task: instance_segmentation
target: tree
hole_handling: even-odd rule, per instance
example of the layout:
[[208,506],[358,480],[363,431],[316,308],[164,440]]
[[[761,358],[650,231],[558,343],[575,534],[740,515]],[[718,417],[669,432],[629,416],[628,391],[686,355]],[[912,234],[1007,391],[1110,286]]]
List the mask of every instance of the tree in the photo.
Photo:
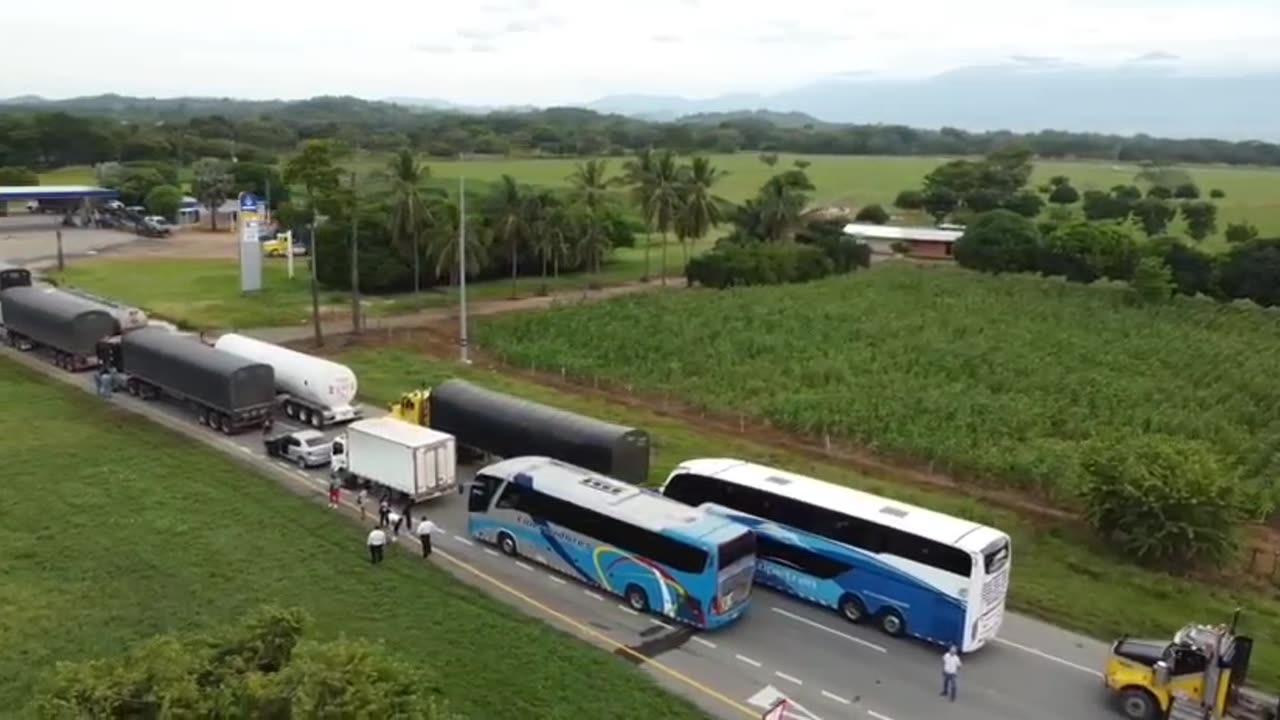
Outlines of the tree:
[[1082,211],[1086,219],[1095,221],[1108,220],[1122,220],[1129,215],[1131,201],[1112,192],[1108,193],[1097,190],[1087,190],[1082,197]]
[[944,189],[949,190],[952,194],[960,196],[984,186],[982,180],[984,165],[980,162],[969,160],[953,160],[939,166],[925,176],[923,183],[926,199],[931,193]]
[[1206,201],[1189,201],[1181,205],[1181,214],[1186,222],[1188,235],[1197,241],[1201,241],[1216,231],[1217,206],[1213,203]]
[[1172,279],[1178,292],[1185,295],[1194,296],[1198,294],[1211,295],[1215,293],[1215,257],[1197,247],[1192,246],[1177,237],[1161,236],[1152,239],[1144,250],[1148,255],[1159,258],[1170,270]]
[[773,152],[762,153],[758,156],[760,161],[771,168],[775,166],[779,159],[778,154]]
[[855,217],[855,221],[882,225],[886,224],[891,219],[889,214],[880,204],[870,204],[859,209]]
[[205,158],[193,164],[192,169],[193,178],[191,185],[193,194],[209,211],[211,219],[211,229],[217,231],[217,210],[232,192],[233,182],[227,162],[214,158]]
[[280,173],[274,166],[263,163],[241,161],[231,165],[230,170],[233,180],[233,193],[249,192],[263,199],[265,203],[269,198],[271,210],[275,210],[290,200],[290,192]]
[[1110,190],[1110,194],[1114,197],[1127,203],[1132,203],[1139,200],[1143,197],[1141,190],[1136,185],[1127,185],[1121,184],[1113,186]]
[[1209,194],[1210,198],[1215,199],[1222,199],[1226,197],[1225,192],[1218,188],[1211,189]]
[[978,188],[965,194],[963,198],[964,205],[975,213],[981,213],[993,210],[1001,206],[1002,199],[999,193],[995,190],[984,188]]
[[144,205],[151,214],[161,216],[170,221],[175,220],[183,199],[183,193],[177,188],[170,185],[160,185],[153,188],[147,195],[144,201]]
[[651,175],[652,192],[651,199],[654,227],[661,234],[662,244],[660,255],[661,268],[660,282],[665,286],[667,271],[667,235],[674,227],[680,212],[680,187],[681,183],[680,170],[672,151],[666,150],[654,157]]
[[1132,212],[1149,238],[1164,233],[1169,223],[1176,216],[1176,209],[1166,202],[1156,197],[1149,196],[1132,204]]
[[926,191],[923,197],[923,207],[927,213],[933,217],[936,223],[940,223],[958,206],[959,198],[953,190],[945,187],[940,187]]
[[1175,198],[1180,199],[1194,200],[1200,198],[1200,191],[1197,185],[1192,182],[1186,182],[1177,185],[1174,189],[1173,194]]
[[1045,238],[1038,265],[1042,274],[1063,276],[1074,282],[1089,283],[1103,277],[1115,280],[1127,280],[1131,278],[1137,255],[1137,246],[1130,234],[1123,227],[1114,224],[1083,221],[1073,221],[1057,228]]
[[319,205],[323,202],[325,195],[336,191],[339,186],[340,171],[337,166],[338,150],[332,142],[321,140],[309,140],[304,143],[300,152],[289,159],[285,164],[284,179],[290,184],[300,184],[304,187],[308,201],[314,211],[319,211]]
[[[1191,177],[1185,170],[1156,163],[1144,163],[1143,169],[1134,177],[1135,182],[1158,186],[1167,189],[1191,182]],[[1161,199],[1170,199],[1166,197]]]
[[1022,190],[1012,195],[1003,202],[1003,207],[1006,209],[1028,218],[1034,218],[1043,210],[1045,202],[1038,194],[1030,190]]
[[1239,223],[1229,223],[1226,228],[1224,235],[1227,242],[1231,244],[1238,244],[1247,242],[1256,238],[1259,236],[1259,232],[1255,225],[1245,222]]
[[1132,301],[1136,304],[1161,304],[1169,301],[1175,289],[1175,285],[1170,268],[1159,258],[1147,255],[1137,262],[1130,285]]
[[569,179],[571,188],[570,195],[576,207],[574,223],[582,234],[578,236],[577,248],[587,261],[589,272],[598,273],[608,248],[607,239],[603,226],[603,214],[608,201],[608,191],[614,183],[608,176],[607,163],[604,159],[591,159],[577,164]]
[[[725,174],[716,169],[706,157],[698,156],[693,158],[690,165],[682,170],[679,177],[677,229],[688,239],[700,240],[708,235],[710,231],[724,221],[724,207],[728,204],[724,199],[714,194],[714,186]],[[689,260],[687,245],[682,244],[686,250],[683,260],[686,266]]]
[[1049,202],[1061,205],[1068,205],[1076,203],[1080,200],[1080,194],[1074,187],[1069,184],[1061,184],[1055,186],[1048,197]]
[[1056,175],[1050,178],[1049,184],[1052,188],[1056,188],[1068,185],[1070,184],[1070,180],[1068,176],[1062,175]]
[[529,230],[531,248],[540,260],[542,283],[541,292],[546,294],[549,265],[557,277],[559,273],[559,264],[565,258],[568,251],[569,219],[564,207],[557,196],[550,191],[542,190],[528,198],[525,207],[525,223]]
[[924,196],[922,192],[917,190],[902,190],[896,197],[894,201],[894,206],[900,209],[907,210],[918,210],[924,208]]
[[804,211],[810,200],[809,192],[815,189],[807,174],[800,170],[788,170],[767,180],[755,198],[754,210],[757,214],[763,239],[774,241],[783,241],[791,238],[799,225]]
[[37,186],[40,184],[38,174],[27,167],[0,167],[0,186]]
[[1218,563],[1228,558],[1236,546],[1236,532],[1246,517],[1245,500],[1231,472],[1214,452],[1203,446],[1160,436],[1141,436],[1094,443],[1085,462],[1086,480],[1082,491],[1088,523],[1123,553],[1147,565],[1186,571],[1197,562]]
[[434,261],[433,272],[438,277],[447,277],[451,286],[457,286],[461,280],[459,270],[461,256],[465,250],[466,273],[469,278],[480,272],[489,256],[490,248],[483,233],[479,232],[478,218],[468,217],[466,221],[465,234],[460,233],[461,214],[459,205],[452,198],[438,200],[432,211],[436,221],[428,230],[426,253]]
[[121,167],[104,179],[103,183],[106,187],[117,190],[120,200],[126,205],[138,205],[143,203],[146,197],[155,187],[168,184],[172,185],[159,170],[153,167]]
[[1167,187],[1162,185],[1155,185],[1150,188],[1147,193],[1147,198],[1155,198],[1161,200],[1168,200],[1173,198],[1173,191]]
[[639,210],[646,228],[646,234],[644,252],[644,270],[641,282],[647,282],[650,277],[651,242],[649,237],[653,232],[654,217],[653,196],[653,168],[654,162],[652,149],[646,147],[624,164],[624,181],[629,187],[630,197]]
[[1248,299],[1260,305],[1268,307],[1280,305],[1280,238],[1252,240],[1232,247],[1223,259],[1219,268],[1218,283],[1221,291],[1225,297],[1236,299]]
[[505,248],[509,254],[511,277],[511,298],[517,297],[517,280],[521,245],[528,233],[528,229],[525,223],[530,211],[528,204],[531,199],[526,196],[511,175],[503,174],[488,203],[488,218],[491,225],[491,231],[498,246]]
[[37,718],[99,717],[103,718],[222,717],[286,718],[291,717],[394,717],[421,720],[444,720],[455,717],[439,695],[438,685],[431,673],[394,657],[384,646],[361,641],[301,642],[301,638],[310,620],[301,610],[257,609],[240,624],[202,636],[160,635],[133,648],[120,657],[82,662],[60,662],[29,710]]
[[[423,253],[421,246],[422,238],[435,221],[432,205],[443,197],[443,193],[426,187],[425,182],[430,176],[430,168],[418,160],[410,149],[402,148],[389,160],[382,175],[390,184],[390,213],[387,218],[393,244],[412,257],[413,291],[417,295],[421,290],[421,261]],[[323,164],[317,161],[317,167],[322,175],[320,182],[325,182]]]
[[1029,271],[1036,268],[1038,252],[1041,238],[1034,224],[1027,218],[1007,210],[1000,209],[980,215],[973,223],[967,226],[963,235],[957,241],[953,250],[956,261],[964,267],[992,273]]

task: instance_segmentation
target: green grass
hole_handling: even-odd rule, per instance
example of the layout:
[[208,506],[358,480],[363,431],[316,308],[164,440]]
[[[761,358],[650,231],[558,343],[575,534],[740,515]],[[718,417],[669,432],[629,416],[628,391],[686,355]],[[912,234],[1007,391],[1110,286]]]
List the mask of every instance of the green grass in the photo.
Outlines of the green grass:
[[[820,202],[856,207],[878,202],[894,213],[891,203],[901,189],[918,188],[923,177],[946,158],[928,157],[826,156],[781,155],[775,169],[762,164],[755,153],[710,156],[714,165],[729,174],[717,186],[717,194],[736,202],[752,196],[771,174],[791,167],[794,160],[801,159],[812,163],[806,170],[817,187],[816,199]],[[1280,169],[1241,168],[1190,165],[1185,166],[1206,197],[1211,188],[1221,188],[1227,196],[1216,202],[1220,208],[1218,223],[1220,231],[1230,222],[1246,220],[1258,226],[1264,236],[1280,234]],[[577,159],[512,159],[456,160],[431,160],[429,164],[433,177],[455,179],[464,171],[469,179],[492,181],[507,173],[521,182],[538,185],[566,185]],[[1115,185],[1132,182],[1138,166],[1096,162],[1057,162],[1037,161],[1030,185],[1034,187],[1057,175],[1068,175],[1080,193],[1090,189],[1106,190]],[[383,167],[384,156],[370,155],[356,158],[351,166],[363,170]],[[608,162],[614,174],[620,173],[626,158],[611,158]],[[1181,219],[1170,228],[1176,233],[1184,230]]]
[[[197,259],[105,258],[75,261],[58,277],[60,281],[99,295],[135,305],[159,317],[200,329],[249,328],[296,325],[309,322],[312,310],[306,258],[295,260],[295,279],[288,279],[285,259],[264,258],[263,291],[249,297],[240,293],[238,263],[233,260]],[[643,248],[620,248],[598,275],[576,273],[548,279],[545,284],[549,292],[571,291],[592,286],[616,285],[639,281],[644,273]],[[423,292],[417,299],[411,293],[366,297],[366,310],[370,316],[383,317],[425,309],[446,307],[456,302],[456,290],[442,287]],[[475,301],[505,300],[512,296],[510,278],[468,283],[468,300]],[[323,290],[320,300],[323,314],[346,313],[349,308],[349,293]],[[516,283],[516,297],[527,297],[539,293],[544,283],[540,277],[521,276]],[[683,264],[680,248],[673,241],[667,249],[667,275],[681,275]],[[651,274],[657,278],[660,267],[660,240],[651,245]],[[702,253],[714,243],[711,239],[692,245],[691,254]]]
[[804,456],[727,435],[719,435],[655,412],[633,409],[539,385],[477,367],[466,368],[428,358],[413,351],[381,348],[351,350],[338,357],[357,372],[365,398],[385,403],[422,380],[432,385],[451,377],[461,377],[496,390],[649,431],[653,440],[654,456],[650,479],[657,483],[681,460],[699,457],[737,457],[771,464],[997,526],[1010,533],[1014,540],[1011,604],[1014,608],[1107,641],[1122,633],[1165,637],[1189,621],[1220,622],[1238,605],[1245,609],[1243,630],[1257,639],[1250,681],[1273,690],[1280,688],[1280,603],[1267,594],[1175,578],[1139,569],[1107,553],[1073,529],[1032,522],[977,501],[938,491],[925,491],[867,478],[835,465],[814,462]]
[[0,360],[0,437],[5,437],[6,480],[0,520],[0,706],[6,716],[27,704],[43,673],[57,661],[111,656],[155,633],[195,631],[232,622],[254,607],[267,603],[304,608],[317,620],[309,635],[321,640],[345,635],[385,642],[396,655],[435,670],[453,707],[476,720],[544,718],[706,717],[686,702],[662,691],[629,663],[562,633],[460,583],[443,571],[398,551],[376,569],[366,562],[362,528],[197,444],[5,360]]
[[1280,387],[1272,380],[1280,345],[1273,313],[1183,298],[1158,308],[1128,306],[1123,289],[1090,287],[1034,276],[989,276],[950,266],[921,267],[891,263],[869,271],[808,284],[630,297],[481,320],[474,334],[479,347],[523,367],[562,368],[572,377],[602,379],[633,386],[640,392],[663,393],[729,416],[744,413],[810,436],[827,435],[986,482],[1012,486],[1067,503],[1075,499],[1092,444],[1099,439],[1168,436],[1184,444],[1202,444],[1243,470],[1244,481],[1273,496],[1280,443]]

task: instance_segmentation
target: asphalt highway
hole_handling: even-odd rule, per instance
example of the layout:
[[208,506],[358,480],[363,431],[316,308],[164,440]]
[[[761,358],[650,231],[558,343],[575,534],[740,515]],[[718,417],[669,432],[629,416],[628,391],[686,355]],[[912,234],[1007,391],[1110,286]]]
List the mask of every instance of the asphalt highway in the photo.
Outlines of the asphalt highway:
[[[631,611],[618,599],[523,560],[515,561],[467,537],[464,497],[455,494],[419,505],[414,518],[425,513],[444,529],[436,539],[433,560],[463,579],[524,612],[546,620],[610,650],[652,674],[663,685],[686,696],[717,717],[739,719],[759,716],[781,696],[794,702],[789,720],[863,719],[894,720],[1094,720],[1117,717],[1102,688],[1100,672],[1107,650],[1105,644],[1008,612],[996,642],[964,658],[959,680],[959,700],[953,704],[941,697],[940,650],[914,641],[892,639],[869,627],[849,625],[833,613],[758,587],[746,617],[717,632],[698,632]],[[227,437],[202,427],[179,406],[163,401],[144,402],[121,393],[109,401],[185,433],[265,472],[299,492],[318,495],[327,484],[327,469],[305,470],[265,456],[259,432]],[[93,374],[70,375],[42,358],[3,347],[0,351],[92,393]],[[397,543],[416,551],[416,541],[403,536]],[[363,552],[363,539],[353,534],[353,552]],[[1011,583],[1017,583],[1017,552],[1015,547]],[[284,421],[276,422],[276,431],[291,427]],[[474,469],[459,469],[463,479]],[[370,416],[381,412],[365,407]]]

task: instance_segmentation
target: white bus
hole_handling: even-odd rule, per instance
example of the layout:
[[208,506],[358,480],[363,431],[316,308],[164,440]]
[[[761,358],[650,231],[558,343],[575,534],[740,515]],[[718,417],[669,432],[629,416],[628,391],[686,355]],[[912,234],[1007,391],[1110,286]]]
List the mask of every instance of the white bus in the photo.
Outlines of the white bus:
[[682,463],[671,473],[661,491],[668,497],[748,525],[757,532],[757,582],[834,610],[852,622],[870,619],[891,636],[909,635],[940,644],[954,644],[963,652],[976,651],[996,635],[1003,619],[1011,560],[1009,535],[992,528],[801,475],[735,459],[697,459]]

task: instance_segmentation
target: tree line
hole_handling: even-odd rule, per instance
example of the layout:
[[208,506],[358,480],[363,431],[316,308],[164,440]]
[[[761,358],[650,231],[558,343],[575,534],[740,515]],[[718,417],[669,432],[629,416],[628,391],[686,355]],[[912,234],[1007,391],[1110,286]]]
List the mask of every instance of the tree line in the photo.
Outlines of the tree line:
[[494,112],[482,115],[417,109],[347,97],[321,97],[297,102],[191,101],[151,101],[121,98],[96,103],[92,98],[35,109],[24,105],[0,106],[0,165],[40,168],[104,162],[161,161],[186,164],[202,156],[273,163],[309,139],[326,139],[360,150],[393,151],[406,146],[420,154],[450,158],[462,154],[562,156],[623,156],[651,147],[666,147],[680,154],[755,152],[856,155],[982,155],[1018,143],[1044,158],[1088,158],[1114,162],[1201,163],[1280,165],[1280,145],[1255,141],[1235,142],[1207,139],[1180,140],[1047,130],[1023,135],[1006,131],[972,132],[951,128],[932,130],[890,125],[776,124],[766,116],[747,113],[712,119],[693,117],[671,122],[656,122],[568,107],[522,112]]

